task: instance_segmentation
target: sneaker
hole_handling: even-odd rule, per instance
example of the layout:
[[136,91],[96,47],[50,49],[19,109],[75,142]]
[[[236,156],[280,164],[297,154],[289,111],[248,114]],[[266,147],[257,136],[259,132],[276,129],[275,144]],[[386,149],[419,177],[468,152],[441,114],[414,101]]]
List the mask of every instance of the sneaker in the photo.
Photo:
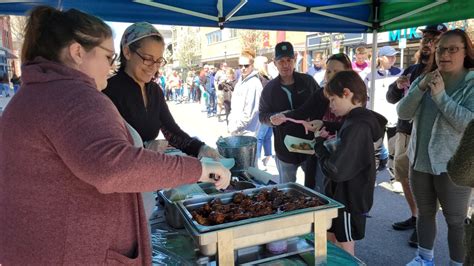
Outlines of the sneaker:
[[391,177],[392,180],[395,176],[394,169],[390,167],[388,168],[387,169]]
[[393,223],[392,226],[395,230],[404,230],[415,229],[416,227],[416,217],[411,217],[406,220],[401,222],[399,222]]
[[426,260],[422,258],[418,255],[413,260],[406,264],[406,266],[433,266],[435,265],[433,260]]
[[269,159],[270,161],[271,156],[265,156],[262,160],[263,165],[266,166],[267,166]]
[[396,193],[401,193],[403,192],[403,188],[400,182],[396,181],[394,181],[391,183],[392,187],[392,191]]
[[417,232],[416,227],[415,229],[410,237],[408,241],[409,246],[414,248],[418,248],[418,243]]

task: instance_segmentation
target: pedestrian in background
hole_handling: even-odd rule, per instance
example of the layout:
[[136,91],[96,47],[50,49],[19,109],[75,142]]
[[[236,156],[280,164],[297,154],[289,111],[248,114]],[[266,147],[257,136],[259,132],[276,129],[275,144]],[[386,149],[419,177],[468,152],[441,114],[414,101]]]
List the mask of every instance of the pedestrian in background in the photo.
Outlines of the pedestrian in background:
[[[389,86],[402,74],[402,70],[394,65],[396,61],[396,55],[399,53],[393,47],[389,46],[379,48],[377,60],[377,69],[373,70],[375,73],[375,86],[373,98],[371,100],[374,104],[374,108],[373,110],[382,115],[388,120],[387,127],[395,127],[398,118],[395,106],[391,105],[387,105],[386,94]],[[389,159],[389,155],[393,156],[394,152],[392,146],[386,147],[383,144],[378,157],[380,160],[378,168],[379,171],[385,169]],[[371,86],[372,72],[368,72],[364,81],[369,91]]]
[[227,127],[229,123],[228,118],[231,111],[231,104],[232,94],[236,83],[235,76],[235,71],[231,68],[227,68],[226,73],[227,77],[225,81],[219,85],[218,90],[221,90],[223,93],[223,100],[225,112],[225,118]]
[[0,97],[4,96],[3,95],[3,91],[5,91],[5,97],[10,97],[10,88],[8,76],[7,74],[3,74],[1,77],[0,82]]
[[[272,141],[271,141],[273,133],[272,128],[265,124],[260,124],[256,137],[257,137],[257,149],[256,156],[257,164],[258,168],[262,170],[266,170],[266,167],[269,161],[272,157]],[[268,59],[264,56],[256,56],[254,63],[254,67],[258,73],[258,76],[262,84],[263,89],[267,85],[271,78],[268,73]],[[264,152],[264,156],[265,157],[261,158],[262,147]]]
[[11,81],[12,85],[13,83],[14,94],[16,94],[20,88],[21,84],[21,80],[19,76],[16,75],[16,73],[14,73],[10,81]]
[[186,82],[186,84],[188,92],[188,102],[193,102],[195,97],[194,79],[194,73],[192,70],[187,73]]
[[241,70],[241,75],[234,88],[232,95],[231,106],[232,108],[229,117],[229,123],[228,130],[231,135],[238,135],[255,136],[259,127],[258,112],[260,96],[262,91],[262,84],[259,78],[258,74],[253,65],[255,57],[255,51],[248,49],[244,49],[239,57],[239,66]]
[[324,78],[325,74],[325,58],[322,53],[316,53],[313,58],[311,67],[308,69],[307,74],[311,76],[316,80],[317,84],[321,86],[321,84]]
[[355,59],[352,63],[352,69],[358,73],[361,77],[364,80],[367,74],[370,70],[369,63],[367,59],[368,55],[367,51],[365,47],[357,47],[355,50]]

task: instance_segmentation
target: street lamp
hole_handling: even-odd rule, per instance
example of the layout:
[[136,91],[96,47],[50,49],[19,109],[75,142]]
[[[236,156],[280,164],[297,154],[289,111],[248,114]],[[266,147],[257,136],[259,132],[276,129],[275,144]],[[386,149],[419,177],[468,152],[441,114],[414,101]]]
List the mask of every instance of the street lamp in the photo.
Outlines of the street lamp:
[[226,55],[227,53],[226,48],[226,44],[224,47],[224,62],[227,63],[226,60]]

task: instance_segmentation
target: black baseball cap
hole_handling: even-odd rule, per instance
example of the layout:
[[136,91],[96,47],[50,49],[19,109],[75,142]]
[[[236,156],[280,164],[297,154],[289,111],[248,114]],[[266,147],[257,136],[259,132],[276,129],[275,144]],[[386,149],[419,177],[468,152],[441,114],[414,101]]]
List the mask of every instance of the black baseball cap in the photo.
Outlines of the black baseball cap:
[[283,57],[289,57],[293,58],[295,54],[294,55],[294,50],[292,44],[289,42],[281,42],[277,44],[275,48],[275,60],[278,60],[282,58]]
[[440,23],[440,24],[427,25],[425,28],[420,30],[420,31],[424,33],[427,32],[435,33],[436,34],[440,34],[446,32],[448,30],[446,26],[444,24]]

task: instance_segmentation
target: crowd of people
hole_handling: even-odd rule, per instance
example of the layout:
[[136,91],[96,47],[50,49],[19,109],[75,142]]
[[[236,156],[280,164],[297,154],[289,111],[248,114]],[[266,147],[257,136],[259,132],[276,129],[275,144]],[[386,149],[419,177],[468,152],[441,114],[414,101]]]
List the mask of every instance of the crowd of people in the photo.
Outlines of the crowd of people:
[[[408,242],[417,249],[415,258],[406,265],[433,265],[433,245],[436,234],[436,214],[440,204],[447,222],[450,265],[458,265],[473,260],[463,245],[464,224],[471,194],[472,172],[458,171],[459,159],[448,162],[457,153],[464,152],[461,159],[472,155],[472,149],[462,149],[463,135],[474,119],[474,51],[468,35],[460,30],[448,30],[442,24],[426,26],[421,40],[419,61],[405,70],[395,67],[397,51],[391,47],[381,47],[377,54],[377,68],[370,73],[366,48],[357,48],[354,61],[343,53],[328,56],[316,55],[308,74],[295,71],[296,55],[292,44],[284,41],[276,44],[273,63],[277,72],[271,75],[267,57],[258,56],[250,49],[241,50],[236,71],[223,63],[216,69],[211,64],[183,75],[175,71],[165,74],[159,70],[168,63],[163,56],[165,47],[163,36],[150,23],[140,22],[128,26],[121,39],[119,56],[114,49],[111,28],[98,18],[74,9],[63,11],[43,6],[32,9],[21,54],[23,63],[21,85],[0,118],[0,261],[6,264],[96,264],[100,263],[151,264],[151,251],[148,218],[154,202],[152,191],[198,182],[212,182],[219,189],[228,187],[231,173],[218,161],[221,157],[216,150],[181,130],[170,111],[167,102],[198,101],[209,117],[224,117],[230,134],[236,136],[254,136],[258,139],[257,163],[262,170],[272,155],[272,134],[274,139],[275,158],[280,183],[295,182],[298,167],[305,171],[305,185],[344,204],[328,232],[328,240],[354,255],[356,241],[365,238],[366,222],[373,204],[376,174],[393,154],[394,177],[401,182],[411,214],[411,218],[391,225],[398,230],[416,229]],[[314,155],[290,152],[285,143],[287,135],[314,142]],[[170,156],[165,154],[157,137],[160,131],[170,144],[189,156]],[[397,124],[396,135],[387,150],[383,144],[387,124]],[[376,104],[381,101],[397,104],[391,111]],[[375,95],[368,95],[370,84],[375,76]],[[374,110],[367,109],[368,101],[376,101]],[[117,58],[120,66],[109,76]],[[206,156],[215,160],[200,160]]]

